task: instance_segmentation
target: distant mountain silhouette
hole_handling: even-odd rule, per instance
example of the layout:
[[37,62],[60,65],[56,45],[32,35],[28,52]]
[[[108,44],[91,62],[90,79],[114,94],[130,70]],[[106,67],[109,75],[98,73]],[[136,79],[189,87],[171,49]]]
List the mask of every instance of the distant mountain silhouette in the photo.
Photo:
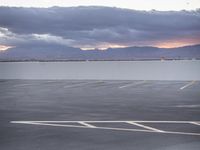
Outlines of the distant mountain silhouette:
[[129,60],[152,59],[194,59],[192,58],[200,59],[200,45],[196,45],[174,48],[168,48],[146,47],[137,47],[115,48],[109,48],[106,50],[92,50],[84,51],[78,48],[76,48],[64,46],[52,44],[53,45],[47,45],[43,44],[45,45],[33,46],[28,45],[30,46],[25,45],[17,47],[11,48],[10,49],[6,51],[0,52],[0,60],[3,61],[27,60]]

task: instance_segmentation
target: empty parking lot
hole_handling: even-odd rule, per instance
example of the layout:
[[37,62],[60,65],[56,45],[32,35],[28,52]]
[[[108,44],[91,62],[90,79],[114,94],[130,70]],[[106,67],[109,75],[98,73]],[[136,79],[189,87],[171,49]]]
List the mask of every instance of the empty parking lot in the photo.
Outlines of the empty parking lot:
[[170,150],[185,149],[196,150],[200,148],[200,81],[194,81],[130,81],[120,80],[116,81],[108,80],[0,80],[0,145],[2,150],[40,150],[53,150],[57,149],[62,150],[97,150],[107,149],[110,150],[151,150]]

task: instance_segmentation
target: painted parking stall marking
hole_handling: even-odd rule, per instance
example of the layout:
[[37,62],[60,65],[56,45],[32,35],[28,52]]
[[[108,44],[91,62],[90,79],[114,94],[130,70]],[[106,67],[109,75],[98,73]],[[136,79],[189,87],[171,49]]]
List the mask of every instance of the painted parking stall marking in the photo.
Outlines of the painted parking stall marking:
[[182,90],[190,86],[191,86],[196,83],[196,81],[192,81],[188,83],[180,88],[180,90]]
[[71,85],[67,85],[62,88],[70,88],[78,86],[80,86],[85,85],[90,83],[87,82],[83,82],[85,83],[75,83]]
[[192,124],[200,126],[200,122],[189,122]]
[[23,87],[28,86],[32,86],[32,84],[18,84],[13,86],[14,87]]
[[71,88],[81,86],[92,84],[98,83],[103,81],[95,81],[93,82],[88,82],[76,83],[71,85],[67,85],[62,88]]
[[77,123],[81,123],[79,124],[83,125],[90,128],[96,128],[96,126],[90,124],[82,121],[81,121]]
[[165,132],[162,130],[156,129],[148,126],[137,123],[132,121],[128,121],[127,123],[141,127],[142,127],[149,130],[160,132]]
[[[200,127],[199,128],[198,132],[182,132],[178,131],[164,130],[159,128],[155,128],[148,125],[149,126],[142,124],[145,123],[150,123],[155,124],[153,123],[168,124],[175,124],[178,126],[182,124],[187,124],[196,125],[197,127],[200,126],[200,125],[200,121],[138,121],[131,120],[127,121],[12,121],[9,123],[16,124],[39,125],[43,126],[62,127],[84,128],[91,129],[98,129],[111,130],[124,131],[139,132],[158,133],[168,134],[185,135],[199,136],[200,138]],[[112,123],[116,123],[114,124],[122,123],[126,123],[134,126],[141,127],[141,129],[128,128],[120,127],[110,127],[106,126],[106,122],[107,124]],[[97,123],[105,123],[105,126],[101,127],[98,126]],[[79,125],[73,125],[69,123],[76,123]],[[96,123],[94,126],[93,123]]]
[[145,79],[144,81],[142,81],[134,83],[129,83],[119,87],[120,89],[129,87],[143,84],[147,82]]

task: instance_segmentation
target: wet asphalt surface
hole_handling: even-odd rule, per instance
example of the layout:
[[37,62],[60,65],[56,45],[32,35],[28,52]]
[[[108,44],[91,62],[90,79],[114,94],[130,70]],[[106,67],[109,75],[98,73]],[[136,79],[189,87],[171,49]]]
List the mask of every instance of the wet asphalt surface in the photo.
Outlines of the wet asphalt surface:
[[[122,131],[86,128],[61,127],[57,126],[21,124],[14,124],[9,121],[30,121],[34,120],[41,121],[83,121],[87,120],[92,121],[98,121],[105,120],[109,121],[118,120],[141,120],[146,121],[150,120],[159,121],[200,121],[200,82],[198,81],[182,89],[180,89],[192,81],[106,81],[84,80],[0,80],[0,149],[3,150],[200,150],[200,136],[194,135],[169,134],[152,132]],[[200,125],[186,124],[176,124],[147,123],[143,124],[157,129],[168,130],[178,132],[183,132],[200,133]],[[141,127],[136,126],[130,127],[131,125],[107,123],[109,124],[94,124],[92,125],[122,128],[133,128],[137,129]]]

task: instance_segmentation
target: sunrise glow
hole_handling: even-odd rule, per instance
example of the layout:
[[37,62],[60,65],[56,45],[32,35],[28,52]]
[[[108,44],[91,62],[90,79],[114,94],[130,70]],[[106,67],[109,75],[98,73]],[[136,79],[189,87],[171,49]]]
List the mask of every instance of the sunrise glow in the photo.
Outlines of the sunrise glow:
[[100,45],[97,47],[81,47],[81,50],[95,50],[96,49],[101,50],[105,50],[109,48],[124,48],[129,46],[115,44],[104,44],[106,45],[102,44],[104,45]]
[[184,41],[165,41],[167,42],[162,42],[158,44],[155,45],[155,47],[162,48],[173,48],[186,46],[190,45],[194,45],[200,43],[197,41],[188,41],[190,42]]
[[9,49],[10,48],[12,48],[12,46],[10,46],[0,45],[0,52],[3,51],[5,51]]

